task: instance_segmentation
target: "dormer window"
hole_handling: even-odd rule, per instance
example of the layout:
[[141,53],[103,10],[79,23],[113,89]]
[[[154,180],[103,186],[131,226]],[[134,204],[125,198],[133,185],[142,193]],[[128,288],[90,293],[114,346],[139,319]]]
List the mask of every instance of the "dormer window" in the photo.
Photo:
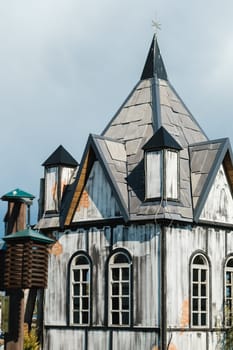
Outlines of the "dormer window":
[[60,209],[61,201],[65,186],[70,183],[73,174],[78,164],[74,158],[62,147],[64,146],[59,146],[55,151],[43,164],[45,168],[45,184],[44,207],[44,212],[49,214],[54,213],[58,213]]
[[179,182],[179,151],[181,148],[179,144],[175,140],[162,126],[143,147],[145,154],[145,200],[152,200],[160,199],[171,200],[178,200],[179,194],[178,184]]

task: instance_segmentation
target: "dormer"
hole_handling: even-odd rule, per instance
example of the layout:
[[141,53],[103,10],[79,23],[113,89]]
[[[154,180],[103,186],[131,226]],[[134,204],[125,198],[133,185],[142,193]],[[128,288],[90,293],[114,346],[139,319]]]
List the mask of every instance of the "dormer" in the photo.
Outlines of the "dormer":
[[178,186],[179,182],[179,152],[182,148],[172,136],[167,132],[165,128],[161,127],[143,147],[144,153],[145,175],[145,200],[173,200],[175,201],[179,199],[179,190]]
[[66,151],[61,144],[52,154],[42,165],[45,167],[44,172],[45,183],[44,188],[44,214],[58,214],[60,210],[61,201],[65,186],[70,184],[74,172],[78,165],[77,161]]

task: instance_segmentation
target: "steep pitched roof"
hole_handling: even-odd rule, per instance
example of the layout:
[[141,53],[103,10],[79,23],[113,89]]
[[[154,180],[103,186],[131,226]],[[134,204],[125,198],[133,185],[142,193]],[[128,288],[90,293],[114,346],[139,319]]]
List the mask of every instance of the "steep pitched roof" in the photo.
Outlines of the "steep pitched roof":
[[167,75],[165,67],[160,51],[156,37],[156,35],[154,35],[150,48],[146,61],[141,77],[141,80],[152,78],[156,76],[160,79],[167,80]]
[[172,149],[181,150],[182,149],[180,145],[177,142],[167,131],[164,127],[161,127],[152,137],[142,148],[145,150],[163,149],[168,148]]
[[[168,80],[166,71],[156,38],[154,36],[140,80],[104,130],[101,137],[90,136],[76,180],[70,189],[63,206],[62,219],[63,224],[69,225],[83,189],[95,156],[100,161],[106,176],[111,184],[125,220],[162,219],[193,221],[193,205],[195,210],[195,216],[197,220],[206,197],[209,186],[207,182],[211,184],[213,175],[215,171],[214,165],[210,161],[201,175],[197,184],[194,180],[198,173],[197,168],[201,166],[202,158],[198,159],[199,164],[195,169],[197,151],[205,144],[205,154],[212,158],[215,165],[219,162],[222,156],[221,150],[222,142],[209,142],[207,137],[199,125]],[[153,144],[157,145],[162,142],[164,144],[174,145],[179,150],[180,160],[179,199],[176,203],[168,202],[163,198],[158,202],[149,202],[145,200],[144,153],[144,148],[149,147]],[[114,158],[114,153],[123,157],[125,161]],[[229,164],[229,173],[233,180],[233,172]],[[190,158],[193,166],[190,172]],[[192,177],[192,191],[191,188],[191,175]],[[210,170],[211,175],[207,174]]]
[[105,139],[99,136],[94,135],[90,135],[86,147],[75,182],[72,187],[71,196],[68,200],[70,203],[67,207],[66,203],[61,210],[61,225],[69,225],[71,222],[85,186],[93,164],[96,159],[100,162],[103,170],[114,192],[116,200],[121,211],[123,217],[125,221],[128,221],[129,216],[128,211],[128,196],[126,178],[126,154],[124,145],[121,142],[109,139]]
[[191,178],[192,191],[193,195],[194,216],[194,220],[198,222],[209,193],[215,179],[217,173],[221,164],[223,164],[226,171],[230,187],[233,192],[233,160],[231,148],[230,143],[228,138],[216,140],[201,143],[189,146],[190,152]]
[[[182,220],[192,220],[192,198],[190,188],[190,175],[188,145],[194,143],[206,141],[207,137],[169,82],[166,71],[158,45],[156,38],[154,37],[146,60],[141,79],[105,129],[102,134],[103,137],[110,137],[125,143],[127,158],[129,197],[129,211],[132,219],[146,217],[156,215],[163,217],[167,215],[172,218],[178,218]],[[145,194],[144,191],[144,155],[143,148],[161,127],[163,128],[182,149],[180,152],[180,163],[181,167],[180,178],[180,205],[173,206],[168,203],[144,203]]]
[[41,165],[45,166],[62,165],[63,165],[71,167],[75,167],[79,164],[77,162],[65,148],[61,145],[47,158],[47,160]]

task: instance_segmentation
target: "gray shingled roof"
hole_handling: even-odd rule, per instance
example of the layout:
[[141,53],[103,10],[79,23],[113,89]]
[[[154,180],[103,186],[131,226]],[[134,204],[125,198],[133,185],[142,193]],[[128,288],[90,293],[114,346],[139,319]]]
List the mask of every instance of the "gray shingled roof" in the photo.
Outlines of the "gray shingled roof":
[[[88,176],[87,168],[91,166],[90,148],[92,149],[102,166],[108,180],[113,189],[123,217],[126,221],[131,220],[154,219],[164,218],[174,220],[193,221],[194,213],[197,220],[220,161],[228,149],[225,141],[209,141],[199,125],[168,80],[166,71],[156,38],[154,37],[146,60],[141,79],[104,130],[101,136],[90,136],[75,183],[70,190],[62,209],[62,222],[68,225],[77,200]],[[179,181],[180,195],[178,202],[169,202],[165,200],[149,202],[145,200],[144,154],[143,147],[152,137],[161,126],[162,126],[181,147],[180,153],[180,176]],[[228,168],[232,170],[232,184],[233,178],[232,158],[230,157]]]
[[[202,142],[208,139],[196,121],[173,88],[167,79],[167,75],[161,75],[156,68],[156,63],[161,64],[162,60],[157,42],[153,39],[152,45],[155,45],[154,53],[160,58],[150,56],[154,63],[153,69],[153,73],[150,78],[141,80],[124,104],[101,135],[123,141],[126,147],[128,171],[129,209],[131,219],[153,216],[162,217],[169,217],[173,219],[188,220],[192,220],[193,217],[190,184],[191,179],[190,174],[188,145],[192,143]],[[152,203],[144,202],[145,195],[144,190],[144,153],[142,148],[154,134],[160,126],[163,126],[182,148],[180,152],[180,202],[173,205],[166,202],[160,203]],[[162,76],[166,79],[157,79]],[[146,64],[149,64],[148,58]]]

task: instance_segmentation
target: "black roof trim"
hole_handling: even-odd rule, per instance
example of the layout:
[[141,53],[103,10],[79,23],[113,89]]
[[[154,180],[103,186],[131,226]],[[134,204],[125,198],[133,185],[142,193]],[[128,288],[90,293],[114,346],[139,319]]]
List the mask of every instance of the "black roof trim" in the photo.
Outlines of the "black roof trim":
[[47,158],[47,160],[41,165],[43,166],[62,165],[66,165],[71,167],[75,167],[78,166],[78,163],[65,148],[61,145]]
[[156,76],[157,76],[158,79],[168,80],[166,71],[160,51],[157,40],[156,35],[154,35],[149,51],[143,71],[141,76],[141,80],[152,78]]
[[181,150],[182,148],[179,144],[168,132],[164,127],[160,127],[158,130],[149,140],[142,148],[143,149],[146,151],[151,150],[156,150],[168,148],[170,149]]

